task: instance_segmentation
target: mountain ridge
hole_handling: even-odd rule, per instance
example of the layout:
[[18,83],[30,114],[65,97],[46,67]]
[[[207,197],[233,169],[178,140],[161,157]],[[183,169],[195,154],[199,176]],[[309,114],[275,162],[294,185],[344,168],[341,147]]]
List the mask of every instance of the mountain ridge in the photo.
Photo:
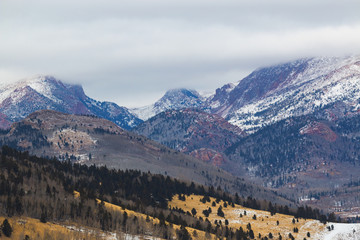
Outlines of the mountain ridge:
[[[125,129],[130,129],[142,121],[129,112],[128,108],[121,107],[114,103],[97,101],[87,96],[80,85],[66,84],[51,76],[39,75],[34,77],[19,81],[15,83],[4,85],[0,88],[0,113],[4,114],[10,122],[18,121],[35,111],[45,109],[51,109],[66,113],[94,115],[107,119],[115,123]],[[9,126],[9,124],[4,123],[5,128]]]
[[218,89],[214,95],[205,101],[204,108],[211,112],[222,116],[231,123],[238,126],[248,132],[254,132],[261,128],[261,127],[292,116],[306,115],[333,103],[338,102],[342,102],[348,106],[350,112],[354,112],[358,111],[360,106],[357,101],[360,97],[360,86],[358,80],[360,77],[360,56],[351,56],[353,57],[329,58],[309,58],[257,69],[240,81],[236,87],[227,91],[226,85]]

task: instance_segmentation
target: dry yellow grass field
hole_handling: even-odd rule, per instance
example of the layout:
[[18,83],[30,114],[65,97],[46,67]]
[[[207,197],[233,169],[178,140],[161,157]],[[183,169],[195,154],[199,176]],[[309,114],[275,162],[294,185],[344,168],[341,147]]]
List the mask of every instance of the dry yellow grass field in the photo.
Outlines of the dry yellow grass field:
[[[140,213],[127,209],[123,209],[122,207],[106,202],[104,202],[104,206],[109,210],[122,212],[122,213],[126,211],[129,216],[135,216],[138,218],[146,219],[147,215]],[[205,235],[206,233],[202,231],[193,229],[194,228],[187,227],[186,228],[194,240],[195,239],[206,239]],[[149,216],[149,218],[152,223],[159,224],[159,219],[155,218]],[[172,227],[173,225],[174,230],[180,229],[180,226],[178,225],[173,224]],[[197,237],[194,237],[194,231],[196,231],[197,235]],[[213,238],[215,238],[215,236],[211,234],[209,235]],[[97,199],[97,200],[100,205],[101,200]],[[167,225],[171,224],[167,222],[166,222]]]
[[[117,205],[112,204],[108,202],[103,201],[104,205],[107,209],[111,211],[115,211],[123,213],[126,211],[126,213],[130,216],[136,216],[137,218],[141,218],[146,221],[147,215],[142,213],[137,212],[124,208],[121,207]],[[206,239],[205,235],[207,234],[203,231],[202,231],[188,227],[186,227],[186,228],[193,239]],[[148,216],[149,220],[150,218],[150,223],[148,224],[159,224],[159,219]],[[76,198],[80,197],[80,193],[76,191],[74,191],[74,197]],[[178,225],[173,224],[172,227],[173,225],[174,230],[180,229],[180,226]],[[211,238],[215,240],[215,235],[211,234],[210,233]],[[97,203],[100,204],[102,200],[98,199],[97,198]],[[194,233],[196,230],[196,233],[197,237],[194,237]],[[171,223],[166,222],[167,226]]]
[[[214,220],[221,221],[224,226],[225,222],[225,219],[227,219],[231,228],[236,229],[240,228],[240,226],[246,231],[249,222],[256,238],[258,238],[260,232],[262,237],[269,236],[270,231],[276,240],[280,233],[284,239],[288,239],[289,233],[290,233],[297,239],[313,239],[312,236],[314,236],[325,229],[325,225],[316,220],[311,220],[299,219],[293,225],[293,216],[281,214],[276,214],[272,216],[270,212],[250,209],[236,204],[234,207],[228,205],[225,209],[223,200],[216,204],[214,208],[211,202],[216,201],[212,197],[210,202],[203,203],[199,200],[204,196],[195,195],[186,196],[186,200],[182,201],[178,199],[178,196],[174,196],[172,201],[169,203],[169,207],[177,207],[182,209],[186,212],[195,208],[197,212],[196,217],[206,218],[202,212],[210,207],[211,207],[212,211],[208,218],[211,223],[216,222]],[[217,210],[221,204],[225,216],[224,218],[217,215]],[[298,233],[294,233],[293,229],[296,228],[300,229]],[[308,231],[310,234],[310,238],[306,236]],[[252,219],[255,214],[256,216],[256,220]],[[243,217],[239,217],[241,213]],[[279,224],[276,224],[278,220]],[[244,214],[246,210],[246,215]]]
[[[235,230],[241,227],[246,231],[248,222],[250,223],[256,239],[259,239],[259,232],[262,237],[269,236],[270,231],[275,239],[278,239],[280,233],[284,240],[288,238],[290,232],[296,239],[311,239],[325,229],[325,225],[315,220],[298,219],[293,224],[293,216],[278,214],[271,216],[270,212],[250,209],[236,204],[233,207],[229,205],[224,208],[224,203],[221,199],[214,208],[211,204],[217,200],[212,197],[210,202],[203,203],[199,200],[204,196],[194,195],[187,196],[185,201],[179,200],[177,194],[169,204],[169,208],[176,207],[190,212],[194,207],[197,212],[196,217],[206,218],[202,212],[210,207],[212,211],[207,219],[214,224],[215,220],[225,225],[225,218],[229,223],[229,227]],[[11,239],[19,239],[23,240],[27,234],[32,239],[114,239],[114,234],[103,232],[97,229],[82,226],[78,226],[74,223],[69,222],[60,224],[51,222],[41,223],[38,219],[34,219],[25,217],[13,217],[8,219],[13,229],[13,233]],[[107,210],[124,213],[126,211],[129,216],[135,216],[144,220],[147,218],[147,215],[129,210],[107,202],[103,202]],[[205,232],[197,230],[187,227],[187,228],[193,239],[209,239],[209,235],[206,236]],[[225,217],[218,217],[217,210],[221,204]],[[159,219],[148,216],[150,220],[149,224],[159,224]],[[74,198],[81,196],[79,192],[74,191]],[[298,234],[293,231],[294,227],[299,229]],[[210,239],[217,239],[214,235],[210,234]],[[181,227],[177,225],[172,226],[176,230]],[[0,216],[0,224],[5,218]],[[97,199],[99,205],[102,201]],[[196,231],[196,237],[194,237],[194,231]],[[306,236],[309,231],[310,237]],[[256,220],[253,218],[256,214]]]
[[[111,236],[109,233],[105,233],[100,231],[99,230],[81,226],[77,226],[77,224],[69,222],[63,225],[58,224],[49,222],[45,223],[40,222],[40,220],[26,217],[10,217],[12,218],[7,218],[13,230],[11,237],[11,239],[20,240],[24,240],[27,235],[31,239],[51,239],[56,240],[87,239],[91,240],[100,239],[106,239]],[[2,223],[6,217],[0,216],[0,222]],[[10,239],[2,235],[0,238],[1,239]]]

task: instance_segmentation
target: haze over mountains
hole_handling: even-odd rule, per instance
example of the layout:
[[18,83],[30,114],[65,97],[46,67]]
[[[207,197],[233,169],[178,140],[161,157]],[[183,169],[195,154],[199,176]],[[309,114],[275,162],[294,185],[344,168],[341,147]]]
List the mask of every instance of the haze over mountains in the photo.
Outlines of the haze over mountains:
[[[229,84],[217,89],[215,94],[204,101],[200,109],[223,117],[244,131],[248,135],[238,134],[231,146],[222,148],[211,143],[210,139],[217,143],[221,143],[222,139],[233,140],[234,131],[218,133],[214,128],[222,125],[215,122],[206,131],[207,135],[196,134],[196,129],[202,129],[205,125],[202,120],[205,113],[200,111],[190,117],[190,110],[167,111],[152,118],[139,125],[135,131],[152,139],[175,149],[186,152],[190,149],[193,156],[214,163],[237,176],[246,176],[260,184],[292,194],[296,193],[298,199],[317,199],[311,202],[318,206],[340,206],[348,210],[360,204],[356,196],[360,193],[359,185],[360,157],[359,125],[360,81],[360,57],[351,57],[347,58],[328,58],[304,59],[276,66],[258,69],[249,76],[239,82],[237,86]],[[188,141],[195,135],[208,139],[206,144],[201,140]],[[342,194],[339,188],[346,189]]]
[[[171,175],[177,174],[165,165],[173,166],[177,162],[163,162],[156,157],[165,147],[160,144],[222,168],[237,177],[246,177],[259,184],[280,191],[293,199],[313,197],[318,200],[312,204],[336,205],[330,197],[340,186],[344,188],[351,187],[352,198],[339,193],[336,200],[345,208],[350,208],[359,202],[354,196],[359,193],[358,177],[360,153],[360,145],[358,123],[360,104],[360,56],[336,58],[318,58],[304,59],[257,69],[237,84],[226,84],[209,97],[202,96],[194,90],[182,89],[170,90],[154,104],[135,109],[128,109],[109,102],[100,102],[86,96],[81,86],[65,84],[53,77],[41,76],[1,87],[0,92],[0,122],[3,128],[8,128],[12,122],[21,120],[36,110],[49,109],[72,114],[92,115],[112,121],[114,130],[117,126],[130,130],[160,143],[156,148],[152,141],[150,148],[139,151],[137,156],[123,155],[122,159],[129,159],[121,163],[130,168],[137,166],[147,166],[146,169]],[[117,147],[122,146],[136,153],[138,142],[133,140],[139,138],[139,144],[150,141],[133,133],[126,133],[127,139],[117,140],[118,145],[101,145],[100,142],[114,141],[110,128],[101,130],[108,139],[99,142],[100,147],[108,150],[99,151],[82,146],[82,152],[75,153],[69,146],[73,146],[75,136],[84,143],[94,144],[87,135],[88,131],[75,131],[73,125],[68,131],[66,126],[71,124],[64,121],[61,126],[53,123],[56,118],[50,116],[41,121],[43,113],[31,117],[38,116],[40,122],[52,122],[52,130],[37,129],[34,136],[45,136],[46,150],[37,147],[36,154],[66,155],[75,156],[76,160],[89,160],[88,151],[94,152],[93,162],[97,156],[103,156],[97,164],[116,165],[113,161],[120,153],[115,151]],[[15,124],[9,132],[5,132],[4,139],[14,146],[25,149],[39,142],[16,135],[18,127],[36,124],[27,118],[22,122]],[[68,145],[51,144],[48,139],[68,137]],[[48,116],[60,113],[46,112]],[[112,159],[108,163],[103,159]],[[152,159],[149,163],[144,159]],[[95,131],[93,126],[89,131]]]
[[[43,109],[51,109],[67,113],[96,115],[112,121],[125,129],[129,129],[165,110],[176,110],[186,108],[196,108],[223,117],[231,123],[250,133],[255,131],[264,126],[289,117],[304,115],[328,107],[334,103],[343,103],[346,110],[343,114],[355,112],[359,109],[357,101],[360,97],[358,79],[360,75],[360,56],[332,58],[319,58],[303,59],[273,66],[258,69],[242,80],[236,85],[230,83],[218,88],[212,96],[204,97],[194,90],[184,89],[176,89],[170,90],[160,99],[153,104],[135,109],[128,109],[109,102],[100,102],[86,96],[81,86],[77,85],[65,84],[51,76],[38,76],[20,81],[16,83],[0,86],[0,113],[4,114],[0,119],[11,122],[17,121],[25,117],[32,112]],[[333,107],[327,110],[336,115],[341,114]]]
[[[165,110],[186,108],[190,107],[200,109],[220,116],[249,133],[255,132],[262,127],[292,116],[299,116],[309,114],[321,109],[327,109],[329,118],[340,117],[357,112],[359,108],[358,101],[360,97],[359,83],[360,71],[360,55],[350,57],[327,57],[303,59],[268,67],[259,68],[240,81],[237,85],[230,83],[216,89],[215,94],[205,97],[200,97],[196,91],[192,90],[180,89],[168,91],[165,95],[154,104],[141,108],[131,110],[138,115],[145,114],[140,118],[144,120]],[[340,103],[345,110],[341,113],[337,107]]]

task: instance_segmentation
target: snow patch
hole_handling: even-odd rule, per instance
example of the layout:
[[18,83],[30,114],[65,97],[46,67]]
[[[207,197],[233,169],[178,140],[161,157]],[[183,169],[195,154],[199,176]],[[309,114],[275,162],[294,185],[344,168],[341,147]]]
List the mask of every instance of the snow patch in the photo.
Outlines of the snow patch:
[[[338,223],[328,223],[327,226],[324,231],[315,236],[314,235],[315,239],[334,240],[360,240],[360,224],[356,224]],[[328,226],[331,230],[332,227],[333,225],[333,230],[329,231]]]

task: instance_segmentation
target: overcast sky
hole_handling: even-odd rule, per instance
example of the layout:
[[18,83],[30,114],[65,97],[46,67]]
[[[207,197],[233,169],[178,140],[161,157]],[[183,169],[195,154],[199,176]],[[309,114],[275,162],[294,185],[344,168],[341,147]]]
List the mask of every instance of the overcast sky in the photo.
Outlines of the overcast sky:
[[183,87],[204,91],[214,90],[226,83],[238,81],[255,69],[259,67],[304,57],[319,56],[338,56],[360,54],[360,0],[304,0],[300,1],[288,0],[131,0],[97,0],[0,0],[0,82],[9,82],[39,74],[49,74],[66,82],[82,84],[87,94],[94,99],[113,101],[123,106],[132,107],[150,104],[162,96],[167,89]]

